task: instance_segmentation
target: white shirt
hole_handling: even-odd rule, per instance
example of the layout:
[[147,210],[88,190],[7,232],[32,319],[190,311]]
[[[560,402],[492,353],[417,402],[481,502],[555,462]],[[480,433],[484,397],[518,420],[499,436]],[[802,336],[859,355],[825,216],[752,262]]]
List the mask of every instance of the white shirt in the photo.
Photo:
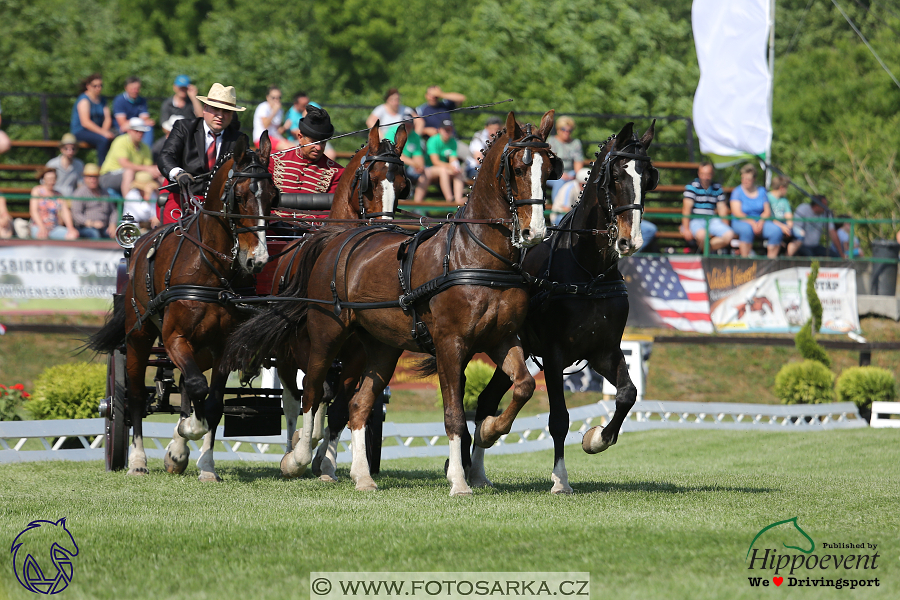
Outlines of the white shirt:
[[262,119],[267,118],[271,116],[271,107],[268,102],[264,102],[258,105],[254,113],[253,122],[253,142],[258,143],[263,132],[268,129],[270,139],[282,139],[282,135],[278,133],[278,127],[282,124],[284,116],[284,112],[281,107],[271,121],[268,128],[263,126]]

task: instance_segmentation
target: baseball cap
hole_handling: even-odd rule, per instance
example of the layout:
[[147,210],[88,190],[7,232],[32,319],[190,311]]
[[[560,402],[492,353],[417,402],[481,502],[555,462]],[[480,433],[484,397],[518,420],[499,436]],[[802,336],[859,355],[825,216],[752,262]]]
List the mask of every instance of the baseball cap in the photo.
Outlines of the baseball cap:
[[501,125],[502,123],[501,119],[499,117],[495,116],[491,116],[486,120],[486,124],[487,126],[492,125]]
[[177,76],[174,81],[174,85],[178,87],[188,87],[191,83],[191,79],[186,75],[181,74]]
[[145,124],[143,119],[139,117],[134,117],[128,120],[128,129],[133,130],[140,132],[147,132],[151,130],[151,127]]
[[441,126],[445,128],[450,128],[451,130],[454,126],[453,121],[449,119],[445,119],[441,122]]

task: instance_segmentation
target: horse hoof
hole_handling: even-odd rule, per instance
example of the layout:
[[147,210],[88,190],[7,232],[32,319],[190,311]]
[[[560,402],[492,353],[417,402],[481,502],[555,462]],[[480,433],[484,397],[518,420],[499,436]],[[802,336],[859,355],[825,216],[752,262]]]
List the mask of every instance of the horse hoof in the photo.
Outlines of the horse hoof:
[[467,486],[454,486],[451,488],[450,495],[452,497],[461,497],[472,496],[473,492],[471,488]]
[[205,472],[201,472],[198,477],[198,481],[205,483],[222,483],[222,478],[215,473]]
[[[205,420],[197,422],[192,417],[189,419],[182,418],[176,426],[176,431],[179,436],[189,440],[196,441],[202,438],[209,430],[208,426]],[[196,431],[190,428],[196,423],[197,427]]]
[[501,432],[493,430],[492,426],[496,418],[488,416],[476,426],[474,438],[474,442],[476,446],[486,449],[492,447],[501,436]]
[[569,485],[565,485],[558,482],[559,483],[554,484],[550,491],[551,494],[556,495],[570,495],[574,494],[574,490]]
[[586,432],[583,438],[582,443],[583,450],[589,454],[596,454],[604,451],[614,444],[616,440],[608,441],[603,439],[601,427],[595,426]]
[[149,471],[147,467],[134,467],[127,470],[127,475],[132,476],[139,476],[148,475]]
[[306,465],[299,464],[293,457],[293,452],[287,452],[281,460],[280,466],[283,477],[288,479],[300,477],[305,473]]
[[320,481],[327,483],[335,483],[339,480],[337,478],[332,476],[333,475],[325,474],[320,474],[318,477]]
[[321,463],[322,465],[322,458],[317,454],[314,458],[311,464],[311,470],[314,476],[321,478],[322,474]]
[[494,486],[490,480],[485,477],[477,477],[469,480],[469,484],[471,488],[493,488]]
[[167,473],[174,474],[181,474],[185,471],[189,461],[189,452],[187,453],[177,455],[173,455],[170,449],[172,442],[170,442],[164,457],[164,467]]
[[358,491],[375,491],[378,489],[376,484],[371,477],[361,477],[357,480],[355,489]]

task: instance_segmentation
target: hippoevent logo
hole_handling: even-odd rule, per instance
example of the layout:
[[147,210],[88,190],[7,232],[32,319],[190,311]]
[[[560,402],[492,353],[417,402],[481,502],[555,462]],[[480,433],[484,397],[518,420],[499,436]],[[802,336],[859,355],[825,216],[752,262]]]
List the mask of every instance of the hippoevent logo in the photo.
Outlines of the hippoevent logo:
[[798,524],[798,516],[766,525],[757,533],[750,544],[745,559],[748,570],[754,571],[748,578],[750,587],[818,587],[835,589],[880,586],[880,581],[873,571],[878,568],[877,544],[861,541],[828,542],[817,545],[813,538]]
[[78,553],[78,548],[72,535],[66,527],[66,517],[55,522],[43,520],[32,521],[14,540],[11,549],[13,556],[13,569],[18,580],[23,587],[32,592],[45,595],[56,594],[66,589],[72,579],[74,571],[73,559]]

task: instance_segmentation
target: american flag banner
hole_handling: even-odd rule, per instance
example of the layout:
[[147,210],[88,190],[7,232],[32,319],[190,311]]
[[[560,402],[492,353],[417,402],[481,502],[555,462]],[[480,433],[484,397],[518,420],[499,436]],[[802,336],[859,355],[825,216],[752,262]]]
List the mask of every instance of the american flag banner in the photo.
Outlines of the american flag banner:
[[634,257],[630,259],[627,269],[622,269],[634,296],[641,296],[660,321],[666,325],[677,330],[704,333],[714,333],[710,313],[710,305],[706,278],[699,255],[696,257]]

